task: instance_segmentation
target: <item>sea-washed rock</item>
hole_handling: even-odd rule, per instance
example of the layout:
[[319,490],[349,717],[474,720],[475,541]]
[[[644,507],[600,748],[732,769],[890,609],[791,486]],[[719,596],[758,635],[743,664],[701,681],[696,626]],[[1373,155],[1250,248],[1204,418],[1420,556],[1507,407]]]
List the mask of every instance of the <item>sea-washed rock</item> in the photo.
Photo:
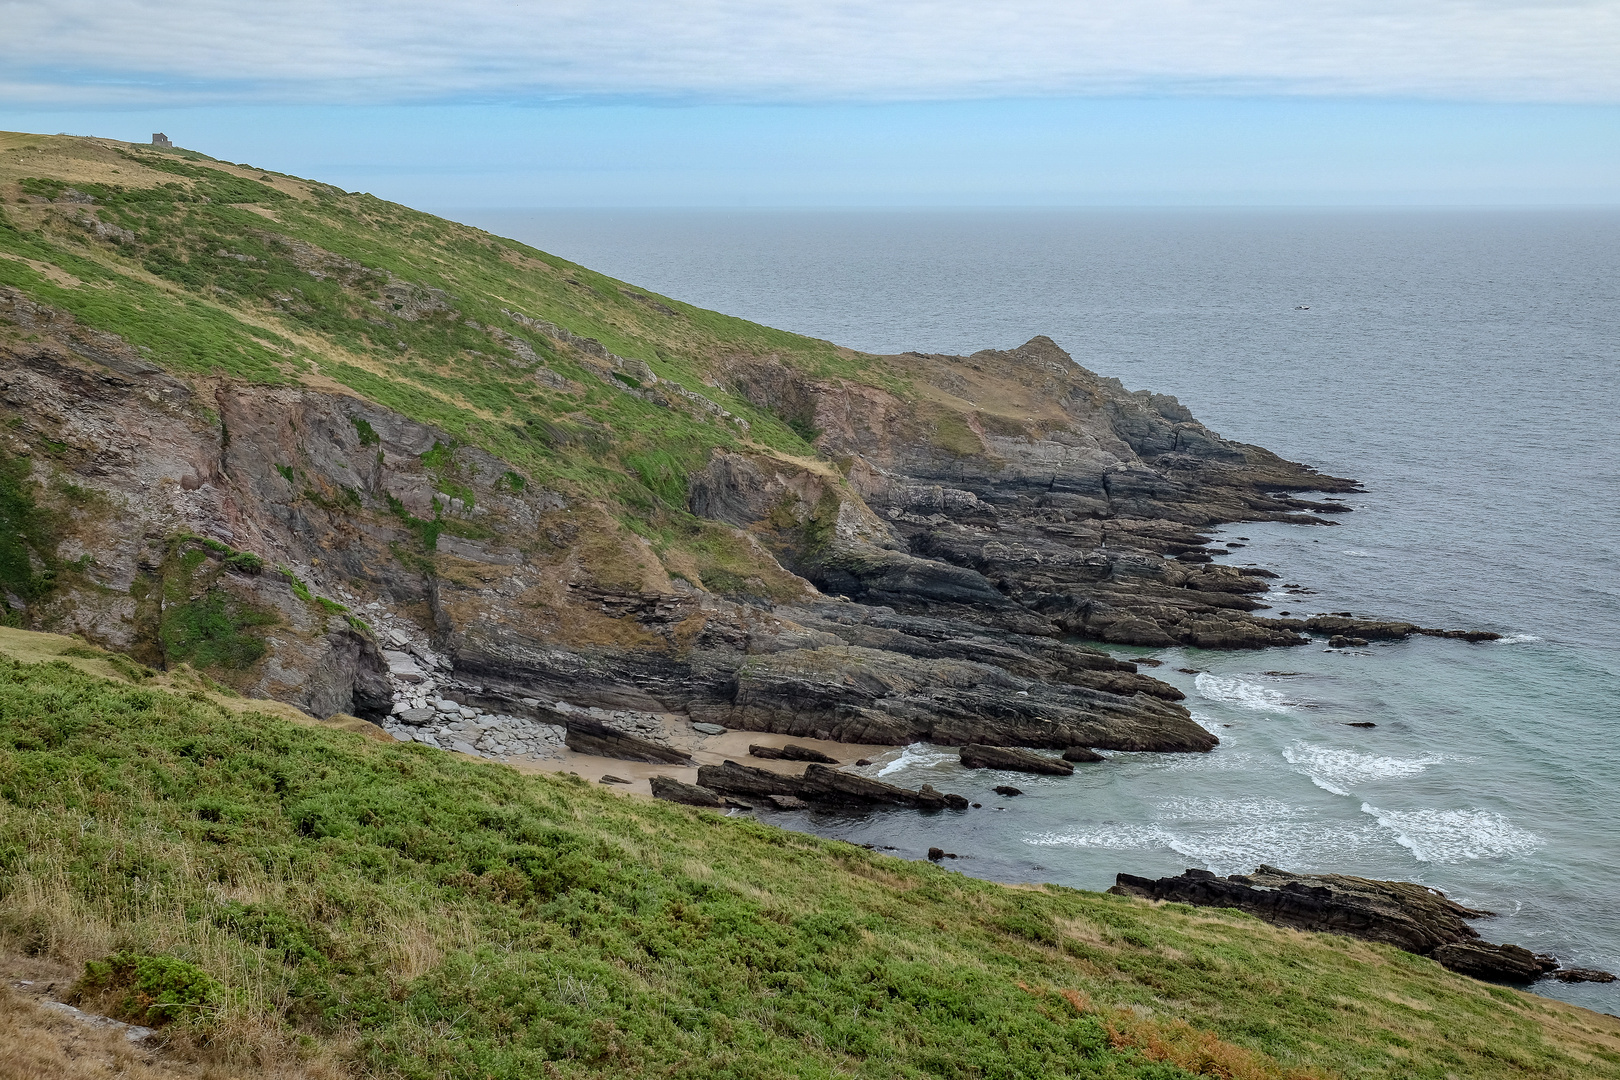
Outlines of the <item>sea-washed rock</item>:
[[1023,795],[1023,791],[1015,786],[1007,785],[998,785],[992,789],[995,793],[1004,797],[1015,797]]
[[1551,973],[1552,977],[1560,981],[1568,983],[1582,982],[1607,983],[1616,981],[1616,975],[1606,971],[1588,968],[1560,968]]
[[1279,925],[1342,934],[1385,943],[1432,958],[1451,969],[1478,978],[1511,983],[1528,983],[1557,969],[1557,960],[1515,946],[1484,943],[1466,920],[1490,917],[1491,912],[1466,908],[1427,887],[1413,883],[1375,880],[1336,874],[1297,875],[1264,864],[1248,875],[1217,876],[1205,870],[1189,869],[1180,876],[1150,879],[1119,873],[1111,893],[1204,906],[1237,908]]
[[1073,774],[1073,765],[1063,760],[1056,760],[1028,750],[980,745],[967,745],[960,748],[959,759],[964,767],[972,769],[990,769],[1016,771],[1046,775],[1067,776]]
[[1099,754],[1087,747],[1081,746],[1073,746],[1065,749],[1062,754],[1062,760],[1072,763],[1094,763],[1106,760],[1103,755]]

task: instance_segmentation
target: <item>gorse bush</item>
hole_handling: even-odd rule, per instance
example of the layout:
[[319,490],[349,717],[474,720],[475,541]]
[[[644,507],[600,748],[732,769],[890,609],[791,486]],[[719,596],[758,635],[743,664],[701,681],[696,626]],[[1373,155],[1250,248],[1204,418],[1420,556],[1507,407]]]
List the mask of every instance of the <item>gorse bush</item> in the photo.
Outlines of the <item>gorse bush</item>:
[[186,1017],[196,1019],[216,1007],[220,994],[219,983],[193,964],[171,957],[119,952],[105,959],[87,962],[83,975],[73,987],[73,996],[81,1001],[93,996],[110,996],[112,1015],[136,1024],[157,1025]]

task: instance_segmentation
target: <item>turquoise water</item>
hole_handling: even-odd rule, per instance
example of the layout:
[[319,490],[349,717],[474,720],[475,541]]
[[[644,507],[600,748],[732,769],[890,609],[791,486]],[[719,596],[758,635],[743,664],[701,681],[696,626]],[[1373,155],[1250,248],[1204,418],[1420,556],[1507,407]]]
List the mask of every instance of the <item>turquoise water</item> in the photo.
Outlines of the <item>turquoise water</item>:
[[[920,857],[932,844],[960,854],[952,868],[991,878],[1105,888],[1119,871],[1152,876],[1198,866],[1226,874],[1259,864],[1421,881],[1501,916],[1477,924],[1484,936],[1554,953],[1567,965],[1620,969],[1620,521],[1620,214],[1612,212],[615,212],[460,216],[678,298],[876,352],[1003,349],[1045,332],[1095,371],[1178,397],[1215,430],[1366,484],[1336,528],[1246,524],[1218,531],[1240,545],[1222,560],[1266,566],[1311,592],[1275,595],[1273,606],[1296,613],[1342,611],[1507,634],[1500,644],[1420,639],[1341,653],[1314,646],[1243,653],[1119,650],[1163,662],[1152,673],[1184,689],[1196,717],[1223,740],[1209,755],[1116,754],[1065,779],[963,771],[951,752],[921,745],[892,752],[867,771],[911,787],[926,781],[985,803],[966,814],[776,815],[779,822]],[[1620,985],[1538,983],[1537,991],[1620,1014]],[[1002,800],[989,789],[1005,782],[1027,794]]]

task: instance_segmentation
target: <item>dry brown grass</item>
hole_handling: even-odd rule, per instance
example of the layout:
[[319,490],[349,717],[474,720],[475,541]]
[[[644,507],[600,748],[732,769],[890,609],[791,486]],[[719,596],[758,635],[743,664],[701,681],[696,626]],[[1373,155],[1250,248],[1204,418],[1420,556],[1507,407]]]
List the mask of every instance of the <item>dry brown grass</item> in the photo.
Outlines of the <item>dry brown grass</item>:
[[[1095,1016],[1103,1023],[1112,1047],[1118,1050],[1136,1050],[1152,1061],[1174,1065],[1196,1075],[1216,1077],[1222,1080],[1323,1080],[1324,1073],[1287,1068],[1265,1054],[1238,1046],[1178,1019],[1156,1020],[1134,1009],[1098,1006],[1085,993],[1064,989],[1057,992],[1078,1014]],[[1019,983],[1020,987],[1032,993],[1043,993]]]

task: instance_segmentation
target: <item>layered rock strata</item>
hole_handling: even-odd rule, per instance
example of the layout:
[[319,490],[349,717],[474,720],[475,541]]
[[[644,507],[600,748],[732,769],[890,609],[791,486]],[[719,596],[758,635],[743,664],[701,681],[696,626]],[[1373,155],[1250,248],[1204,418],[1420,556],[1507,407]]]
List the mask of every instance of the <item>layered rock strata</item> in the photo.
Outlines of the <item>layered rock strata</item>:
[[[1199,563],[1206,527],[1230,519],[1320,522],[1337,504],[1304,502],[1290,492],[1354,487],[1206,431],[1169,398],[1131,393],[1080,368],[1043,338],[1013,352],[892,360],[913,385],[909,401],[872,386],[807,378],[760,357],[728,359],[715,377],[776,412],[817,426],[820,461],[718,451],[688,485],[692,512],[734,526],[771,594],[707,589],[669,567],[605,505],[521,482],[509,462],[342,390],[173,377],[118,339],[0,287],[0,409],[10,458],[27,462],[53,584],[37,598],[8,597],[14,617],[36,628],[74,633],[157,666],[191,662],[245,694],[287,700],[315,714],[354,713],[418,741],[508,759],[576,749],[669,761],[669,733],[689,723],[851,742],[1198,751],[1217,744],[1179,702],[1181,692],[1075,639],[1236,646],[1301,642],[1309,632],[1388,638],[1422,631],[1407,624],[1258,618],[1267,571]],[[971,407],[974,394],[1030,397],[1028,423]]]
[[1382,942],[1433,959],[1459,973],[1494,981],[1526,984],[1558,970],[1558,960],[1514,945],[1485,943],[1467,920],[1489,917],[1491,912],[1467,908],[1422,885],[1337,875],[1300,875],[1263,865],[1250,874],[1219,877],[1207,871],[1190,869],[1180,876],[1149,879],[1121,873],[1110,893],[1203,906],[1236,908],[1276,924],[1307,930],[1331,932]]
[[1016,771],[1034,774],[1061,776],[1073,775],[1074,766],[1064,759],[1053,759],[1031,751],[1020,749],[970,744],[960,748],[959,759],[964,768]]
[[698,786],[720,794],[760,798],[791,797],[810,804],[841,806],[867,806],[886,805],[925,810],[967,809],[968,801],[957,795],[938,792],[927,784],[917,790],[906,789],[816,763],[809,764],[799,776],[779,773],[727,760],[721,765],[700,765],[697,776]]

